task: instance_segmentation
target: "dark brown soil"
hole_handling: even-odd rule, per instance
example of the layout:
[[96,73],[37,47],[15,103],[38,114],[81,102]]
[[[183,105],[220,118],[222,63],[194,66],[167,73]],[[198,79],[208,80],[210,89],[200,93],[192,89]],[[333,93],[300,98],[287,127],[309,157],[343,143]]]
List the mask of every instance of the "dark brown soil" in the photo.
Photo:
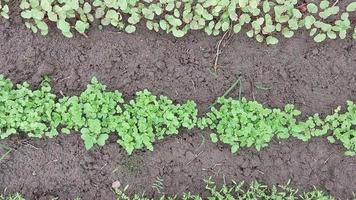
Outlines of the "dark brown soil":
[[[138,90],[146,88],[157,94],[164,94],[179,102],[191,99],[197,102],[201,111],[206,110],[216,97],[221,96],[240,75],[242,79],[242,95],[250,99],[255,99],[269,106],[281,107],[288,103],[293,103],[307,115],[316,112],[328,115],[337,105],[345,105],[346,100],[356,101],[356,41],[351,39],[331,41],[319,45],[311,41],[305,32],[299,33],[293,39],[281,40],[279,45],[268,47],[244,36],[234,36],[225,46],[219,60],[219,67],[215,75],[212,68],[216,52],[216,44],[220,38],[208,37],[200,33],[193,33],[183,39],[176,39],[164,34],[154,33],[140,27],[136,34],[124,34],[112,29],[101,31],[94,29],[89,32],[89,38],[77,36],[73,39],[66,39],[54,30],[46,37],[35,35],[26,29],[17,14],[8,22],[0,21],[0,74],[4,74],[16,82],[27,81],[37,87],[43,74],[51,75],[55,93],[77,94],[84,90],[91,77],[95,76],[110,88],[122,91],[128,99]],[[158,191],[151,187],[157,177],[164,179],[162,193],[169,194],[187,191],[202,193],[204,186],[202,179],[212,176],[219,182],[244,181],[258,180],[268,184],[284,184],[290,179],[291,185],[303,191],[316,187],[342,199],[352,198],[352,192],[356,192],[356,157],[343,157],[344,149],[340,144],[328,144],[325,138],[316,138],[306,143],[294,140],[279,142],[275,141],[268,147],[259,152],[252,149],[241,150],[237,155],[232,155],[227,147],[208,143],[208,132],[182,130],[179,136],[169,138],[156,144],[154,152],[136,152],[130,157],[111,139],[109,145],[86,152],[79,135],[61,136],[52,140],[31,139],[16,137],[1,142],[0,155],[5,152],[4,145],[13,148],[12,152],[0,162],[0,191],[12,192],[17,191],[32,199],[57,197],[67,199],[79,196],[83,199],[114,199],[114,194],[111,190],[111,183],[119,179],[122,185],[129,185],[129,192],[145,193],[151,196],[159,196]],[[239,94],[236,89],[231,95]]]

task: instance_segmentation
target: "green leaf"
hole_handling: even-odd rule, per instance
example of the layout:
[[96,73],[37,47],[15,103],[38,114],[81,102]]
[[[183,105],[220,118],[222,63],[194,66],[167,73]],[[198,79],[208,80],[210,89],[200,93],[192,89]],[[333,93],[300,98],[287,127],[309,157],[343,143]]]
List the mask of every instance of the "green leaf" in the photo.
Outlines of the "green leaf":
[[352,12],[356,11],[356,2],[354,2],[350,3],[346,8],[347,13],[348,12]]
[[246,32],[247,36],[251,38],[254,36],[254,31],[252,30],[248,30],[250,31]]
[[55,22],[59,21],[58,20],[58,18],[57,14],[51,11],[50,10],[47,14],[48,17],[50,21]]
[[273,45],[278,43],[278,39],[272,36],[268,36],[266,39],[266,43],[269,45]]
[[48,29],[48,27],[46,23],[42,21],[39,21],[35,24],[37,24],[37,26],[40,30],[47,31]]
[[302,17],[302,13],[298,10],[300,9],[293,9],[292,12],[293,12],[293,16],[298,19]]
[[316,21],[316,19],[312,16],[308,16],[306,17],[305,18],[305,27],[308,29],[310,29],[312,26]]
[[41,0],[41,5],[42,9],[48,12],[52,10],[52,7],[50,2],[48,1],[50,0]]
[[294,32],[290,30],[286,27],[286,29],[285,27],[282,31],[282,34],[287,38],[291,38],[294,34]]
[[38,7],[40,4],[39,0],[29,0],[29,2],[32,8]]
[[316,14],[318,12],[318,8],[314,3],[310,3],[307,5],[307,9],[309,13]]
[[167,22],[166,21],[162,19],[163,20],[160,20],[159,24],[162,30],[168,30],[168,26],[169,27]]
[[317,34],[314,38],[314,41],[319,43],[324,41],[326,38],[326,34],[322,33]]
[[128,19],[128,22],[133,25],[137,24],[140,20],[141,19],[140,15],[136,14],[132,14]]
[[235,153],[239,150],[239,146],[240,145],[236,144],[232,146],[231,149],[231,153]]
[[335,140],[333,136],[328,136],[327,138],[330,143],[335,143]]
[[90,13],[92,8],[91,9],[91,5],[87,2],[85,2],[83,6],[83,10],[85,14],[86,12],[86,14]]
[[311,36],[316,35],[314,34],[318,31],[316,30],[318,29],[315,28],[311,29],[309,36],[310,35]]
[[119,15],[118,14],[115,10],[111,9],[109,10],[108,10],[105,16],[106,18],[111,19],[118,20],[119,19]]
[[44,17],[44,12],[40,11],[36,9],[32,9],[31,12],[32,19],[33,18],[37,20],[42,20]]
[[64,20],[60,19],[57,23],[57,27],[63,32],[70,32],[70,24]]
[[235,33],[239,33],[241,30],[241,25],[240,24],[236,24],[236,26],[235,24],[233,29]]
[[261,43],[262,41],[263,43],[264,37],[262,35],[258,34],[255,36],[255,37],[257,41]]
[[336,39],[337,37],[336,33],[330,30],[330,31],[327,32],[327,36],[331,39]]
[[321,9],[325,9],[329,7],[330,4],[328,0],[322,0],[319,5],[319,6]]
[[178,37],[183,37],[185,34],[185,32],[181,30],[177,29],[172,29],[172,32],[174,36],[180,38]]
[[103,134],[99,135],[99,136],[97,140],[97,144],[101,146],[104,146],[106,141],[109,137],[108,134]]
[[28,0],[21,0],[20,6],[21,10],[25,10],[30,8],[30,4],[26,1]]
[[238,0],[238,1],[240,8],[242,8],[246,7],[249,1],[247,0]]
[[81,21],[77,21],[75,25],[75,28],[79,33],[84,34],[88,26],[89,26],[88,23],[86,23]]
[[32,14],[31,11],[29,11],[25,10],[27,11],[22,11],[21,13],[21,17],[25,19],[29,19],[32,18]]
[[352,151],[346,151],[345,154],[345,156],[356,156],[356,152]]
[[62,127],[61,132],[65,134],[70,134],[70,130],[67,128],[63,128]]
[[76,10],[79,8],[79,0],[67,0],[67,2],[66,2],[70,7],[71,9]]
[[128,25],[127,27],[126,25],[125,31],[128,33],[132,33],[136,31],[136,27],[132,25]]
[[270,10],[271,9],[270,4],[268,0],[265,0],[263,3],[263,11],[264,13],[268,13]]
[[217,143],[218,142],[218,138],[216,134],[212,133],[213,134],[210,134],[211,141],[214,143]]

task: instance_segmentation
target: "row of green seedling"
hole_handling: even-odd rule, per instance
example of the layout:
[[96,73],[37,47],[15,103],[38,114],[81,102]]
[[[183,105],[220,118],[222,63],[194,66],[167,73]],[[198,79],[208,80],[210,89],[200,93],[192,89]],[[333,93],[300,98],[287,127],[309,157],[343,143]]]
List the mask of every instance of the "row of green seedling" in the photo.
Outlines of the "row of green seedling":
[[[206,184],[204,192],[204,196],[197,194],[193,194],[189,192],[185,192],[181,194],[171,195],[164,195],[156,199],[163,200],[201,200],[205,199],[210,200],[255,200],[259,199],[274,200],[281,200],[285,199],[292,200],[335,200],[337,199],[329,195],[322,191],[315,188],[307,192],[300,192],[296,189],[290,186],[289,182],[285,185],[278,185],[268,186],[255,181],[248,184],[243,182],[238,182],[232,181],[232,183],[228,185],[225,184],[219,187],[211,179],[204,180]],[[153,198],[145,197],[148,195],[142,194],[136,194],[128,195],[128,191],[129,187],[128,186],[121,188],[115,188],[116,198],[113,199],[122,200],[153,200]],[[26,200],[18,193],[11,195],[0,195],[0,200]],[[82,200],[78,197],[72,200]],[[158,193],[161,193],[161,190],[158,190]]]
[[[34,32],[39,32],[43,35],[47,35],[49,31],[49,24],[55,24],[65,37],[73,37],[74,30],[86,36],[89,28],[95,20],[99,22],[99,28],[110,25],[128,33],[135,32],[137,24],[141,22],[150,30],[161,31],[172,34],[176,37],[182,37],[192,30],[202,30],[209,35],[218,35],[223,32],[230,31],[237,33],[245,29],[247,36],[268,44],[274,44],[278,43],[277,35],[282,35],[287,38],[291,38],[301,28],[309,30],[310,35],[317,42],[321,42],[327,39],[346,38],[349,33],[356,39],[356,28],[349,18],[351,13],[356,11],[356,2],[349,3],[346,8],[341,9],[333,1],[323,0],[317,3],[302,4],[296,0],[179,0],[159,0],[155,1],[141,0],[96,0],[92,1],[82,0],[21,0],[20,6],[21,14],[26,26]],[[9,19],[9,8],[6,0],[0,0],[0,15]]]
[[196,127],[203,129],[210,128],[214,133],[210,135],[212,142],[221,142],[230,146],[233,153],[244,147],[253,147],[259,150],[267,146],[273,138],[282,139],[294,137],[307,142],[313,137],[324,136],[332,143],[338,140],[346,149],[346,155],[355,156],[356,148],[356,104],[350,101],[347,102],[347,110],[341,114],[338,107],[334,113],[323,118],[316,114],[303,121],[296,119],[302,113],[291,105],[286,105],[284,109],[268,108],[255,101],[250,101],[243,98],[239,100],[228,98],[220,97],[217,102],[205,116],[199,118],[196,103],[189,101],[182,104],[176,104],[166,96],[157,97],[146,90],[137,92],[135,99],[124,101],[121,93],[117,91],[106,91],[106,87],[93,78],[87,89],[78,96],[65,96],[58,98],[51,91],[51,86],[47,77],[37,90],[32,90],[27,82],[14,86],[11,81],[0,75],[0,138],[4,139],[14,134],[20,133],[32,137],[41,138],[45,136],[51,138],[56,136],[60,133],[68,134],[72,131],[80,132],[86,149],[90,149],[95,145],[104,146],[111,133],[117,136],[117,141],[129,154],[138,149],[148,149],[152,151],[155,141],[177,134],[179,129],[184,128],[191,129]]

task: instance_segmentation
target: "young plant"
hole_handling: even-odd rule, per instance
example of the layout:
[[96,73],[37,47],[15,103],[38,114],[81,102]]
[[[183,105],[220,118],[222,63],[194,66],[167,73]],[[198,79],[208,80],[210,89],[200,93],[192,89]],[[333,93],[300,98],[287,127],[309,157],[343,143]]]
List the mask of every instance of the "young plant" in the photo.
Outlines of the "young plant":
[[91,12],[91,5],[83,0],[70,0],[66,1],[62,0],[21,0],[20,6],[21,10],[21,17],[25,20],[25,24],[27,28],[31,29],[35,33],[40,31],[42,35],[47,35],[49,30],[48,23],[51,22],[56,23],[57,28],[61,31],[63,35],[70,38],[73,37],[72,29],[76,29],[79,33],[84,34],[89,27],[89,23],[93,22],[94,18]]
[[117,91],[111,92],[105,92],[106,87],[98,82],[95,77],[93,78],[85,91],[80,96],[64,97],[59,99],[59,103],[56,104],[56,116],[61,119],[60,124],[63,124],[62,132],[69,133],[69,130],[73,129],[81,132],[81,138],[84,140],[85,148],[90,149],[96,144],[103,146],[108,138],[110,133],[114,132],[117,123],[115,115],[120,114],[122,110],[120,104],[124,102],[122,94]]
[[247,101],[244,97],[240,102],[239,100],[227,99],[220,97],[217,101],[219,109],[212,107],[211,112],[206,114],[208,116],[201,119],[198,125],[201,129],[207,127],[216,131],[217,132],[210,135],[212,142],[220,141],[231,146],[231,152],[233,153],[237,152],[240,148],[253,146],[258,150],[268,145],[271,139],[275,136],[282,139],[287,139],[290,135],[290,129],[295,125],[296,121],[294,117],[300,114],[300,111],[296,110],[291,105],[287,105],[284,111],[277,109],[271,109],[265,108],[260,104],[254,101]]
[[[25,25],[34,32],[40,32],[45,36],[48,32],[48,23],[55,23],[65,37],[73,37],[73,30],[85,35],[95,18],[100,22],[99,28],[109,25],[128,33],[136,32],[136,25],[142,21],[149,30],[153,30],[157,32],[161,30],[176,37],[182,37],[192,30],[203,30],[209,35],[218,35],[231,29],[236,33],[240,32],[245,26],[247,30],[247,36],[255,39],[259,42],[265,42],[270,45],[279,43],[276,35],[280,33],[287,38],[293,37],[294,32],[304,27],[310,31],[310,35],[317,42],[321,42],[327,39],[336,39],[338,35],[342,40],[346,37],[351,25],[348,15],[356,10],[354,1],[348,5],[339,19],[335,20],[329,19],[339,17],[340,9],[337,5],[331,5],[328,0],[322,0],[319,4],[311,3],[299,5],[297,0],[279,0],[275,1],[263,0],[202,0],[198,1],[188,0],[181,1],[175,0],[160,0],[156,1],[136,0],[96,0],[92,1],[82,0],[21,0],[20,7],[22,11],[21,15],[25,21]],[[4,0],[0,2],[0,14],[7,18],[8,7]]]
[[[289,182],[285,185],[279,185],[267,186],[261,183],[254,181],[248,184],[243,182],[236,182],[232,181],[232,183],[228,185],[225,184],[221,186],[217,186],[210,178],[207,180],[205,180],[206,184],[205,189],[205,197],[198,195],[194,195],[190,193],[186,192],[180,197],[174,196],[163,196],[158,199],[163,200],[175,200],[179,199],[186,200],[200,200],[204,199],[213,200],[249,200],[264,199],[275,200],[279,199],[308,200],[335,200],[335,198],[329,195],[322,191],[316,189],[306,192],[298,192],[298,190],[293,188],[289,186]],[[128,186],[121,190],[116,190],[117,198],[119,200],[153,200],[142,195],[138,195],[136,194],[132,196],[127,195]]]
[[178,129],[182,127],[190,129],[194,127],[197,119],[197,110],[194,102],[190,101],[182,105],[178,104],[176,105],[166,97],[162,96],[159,99],[146,90],[138,92],[135,100],[131,100],[129,103],[124,105],[124,110],[121,116],[116,116],[117,126],[115,127],[119,137],[118,142],[130,155],[135,149],[147,148],[153,152],[153,143],[158,139],[162,139],[173,134],[178,134]]
[[9,19],[9,8],[8,4],[9,0],[0,0],[0,17],[4,17],[5,19]]
[[36,137],[40,138],[44,135],[51,137],[56,136],[56,131],[49,126],[52,120],[52,111],[54,110],[55,102],[55,95],[52,94],[48,79],[45,79],[38,90],[33,91],[29,88],[29,84],[27,83],[20,84],[13,88],[13,84],[2,76],[0,76],[0,138],[3,139],[15,133],[22,132],[31,137]]
[[0,139],[4,139],[14,134],[19,133],[25,134],[30,137],[53,137],[58,135],[58,130],[63,133],[69,134],[71,130],[80,132],[86,149],[90,149],[95,145],[104,145],[110,134],[115,132],[118,137],[117,142],[130,154],[137,149],[146,149],[153,150],[154,141],[178,134],[180,128],[191,129],[195,127],[208,128],[216,132],[210,135],[212,142],[221,142],[230,145],[233,153],[244,147],[254,147],[259,150],[268,145],[272,138],[285,139],[291,136],[306,142],[314,137],[327,135],[327,139],[332,143],[338,140],[347,150],[345,154],[351,156],[356,156],[356,104],[350,101],[346,102],[348,106],[346,112],[340,114],[340,108],[335,109],[335,113],[323,119],[316,113],[305,120],[296,120],[301,112],[295,109],[293,105],[286,105],[283,110],[275,108],[267,108],[255,101],[249,101],[244,98],[237,100],[221,97],[217,101],[217,106],[213,106],[210,112],[206,113],[204,117],[198,119],[196,104],[192,101],[188,101],[182,104],[175,104],[168,97],[162,96],[158,97],[145,90],[137,92],[135,99],[125,103],[120,92],[116,91],[110,92],[106,91],[106,87],[93,78],[85,91],[78,96],[65,96],[57,100],[55,95],[51,93],[50,81],[46,77],[37,90],[31,90],[27,82],[14,86],[11,81],[0,75]]

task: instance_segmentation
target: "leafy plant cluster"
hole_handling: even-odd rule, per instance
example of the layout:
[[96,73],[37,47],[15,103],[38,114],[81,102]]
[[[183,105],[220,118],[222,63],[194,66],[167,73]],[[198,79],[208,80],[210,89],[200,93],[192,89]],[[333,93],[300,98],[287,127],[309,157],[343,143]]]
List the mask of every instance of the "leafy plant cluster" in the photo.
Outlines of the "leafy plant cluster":
[[[109,25],[132,34],[136,29],[136,25],[142,21],[148,29],[156,31],[164,31],[178,37],[182,37],[191,30],[203,30],[209,35],[217,35],[230,29],[237,33],[245,26],[247,37],[253,37],[260,42],[264,41],[268,44],[274,44],[278,43],[277,33],[281,33],[286,38],[292,37],[297,30],[303,28],[310,30],[310,34],[316,42],[321,42],[328,38],[333,39],[339,38],[344,39],[350,31],[356,39],[356,27],[352,27],[352,22],[349,18],[351,13],[356,11],[356,2],[352,2],[342,11],[338,5],[328,0],[323,0],[317,3],[302,4],[296,0],[179,0],[96,0],[92,1],[84,0],[20,0],[21,15],[25,22],[26,26],[34,32],[39,32],[44,35],[48,34],[49,23],[54,23],[66,37],[73,37],[73,30],[85,35],[88,29],[96,20],[100,23],[100,27]],[[4,7],[2,13],[7,13],[9,7]]]
[[[205,199],[210,200],[247,200],[266,199],[275,200],[279,199],[308,200],[334,200],[335,198],[319,190],[314,189],[314,190],[307,192],[301,193],[297,190],[289,186],[289,184],[282,186],[275,186],[269,187],[256,181],[254,181],[249,184],[242,182],[238,183],[234,182],[231,186],[224,185],[221,187],[217,187],[216,184],[210,180],[205,180],[206,184],[205,191],[206,189],[206,197],[203,198],[202,196],[189,193],[183,193],[182,197],[172,196],[162,196],[159,200],[174,200],[178,199],[187,200],[201,200]],[[123,190],[117,190],[118,200],[151,200],[151,198],[147,198],[142,195],[137,195],[129,196],[125,194],[126,188]]]
[[158,98],[146,90],[137,93],[136,98],[125,104],[121,94],[117,91],[111,92],[106,92],[106,87],[93,78],[85,91],[78,96],[73,96],[69,97],[65,96],[56,101],[56,96],[52,94],[48,79],[45,79],[38,90],[32,91],[27,83],[20,84],[13,88],[13,84],[2,76],[0,76],[0,138],[3,139],[19,131],[25,133],[31,137],[36,137],[40,138],[46,136],[51,138],[58,135],[58,130],[65,134],[69,134],[70,130],[79,131],[84,142],[86,149],[90,149],[96,144],[101,146],[104,145],[110,134],[115,132],[118,136],[118,142],[130,155],[133,150],[145,148],[153,151],[153,142],[158,139],[162,139],[170,135],[178,133],[178,129],[182,127],[190,129],[195,126],[197,119],[197,113],[196,104],[191,101],[181,105],[175,104],[166,97],[162,96]]
[[339,140],[347,150],[345,154],[351,156],[356,155],[356,104],[350,101],[347,102],[348,107],[346,112],[340,115],[340,106],[336,109],[334,114],[330,115],[323,119],[317,114],[309,117],[304,121],[299,121],[296,119],[301,113],[299,110],[295,109],[293,105],[287,104],[283,110],[276,108],[273,109],[267,108],[255,101],[249,101],[244,98],[237,100],[230,98],[220,97],[217,101],[217,107],[212,107],[210,112],[198,122],[198,127],[203,128],[208,127],[217,132],[210,135],[212,142],[220,141],[231,146],[231,153],[237,152],[240,148],[253,146],[258,150],[266,146],[275,137],[279,139],[286,139],[292,136],[306,142],[313,137],[322,136],[331,133],[333,134],[327,137],[330,142],[335,142],[335,138]]
[[[165,195],[158,199],[163,200],[175,200],[179,199],[186,200],[201,200],[205,199],[210,200],[255,200],[259,199],[274,200],[282,200],[286,199],[291,200],[337,200],[333,197],[320,190],[314,189],[310,191],[306,192],[299,192],[288,184],[284,185],[274,185],[270,187],[261,183],[254,181],[248,184],[243,182],[234,182],[230,185],[224,185],[221,187],[217,187],[215,183],[209,179],[205,180],[206,184],[205,191],[205,195],[204,199],[201,195],[196,195],[186,192],[182,194],[178,194],[174,196],[169,196]],[[148,198],[143,195],[133,194],[135,195],[128,195],[127,192],[128,186],[123,189],[116,189],[116,200],[153,200],[150,198]],[[18,193],[14,195],[0,195],[0,200],[26,200]],[[79,196],[78,198],[73,199],[76,200],[80,200]],[[182,195],[179,198],[178,195]]]
[[[25,198],[19,193],[14,193],[16,194],[12,194],[6,195],[0,194],[0,200],[26,200],[26,198]],[[74,200],[82,200],[78,197],[76,198],[72,199]],[[56,200],[59,198],[53,198],[50,200]]]
[[233,153],[244,147],[254,147],[259,150],[268,145],[272,138],[284,139],[292,137],[307,141],[313,137],[326,135],[330,142],[340,141],[347,150],[346,155],[352,156],[356,155],[356,105],[349,100],[346,112],[340,113],[341,107],[337,108],[333,114],[322,119],[317,113],[303,121],[296,119],[302,113],[291,105],[286,105],[284,109],[272,108],[267,108],[255,101],[250,101],[243,98],[239,100],[221,97],[217,100],[217,104],[202,118],[197,117],[198,113],[196,104],[192,101],[188,101],[182,104],[176,104],[165,96],[158,97],[145,90],[137,92],[134,99],[125,102],[120,91],[106,91],[106,86],[98,82],[96,78],[92,79],[86,90],[78,96],[64,96],[58,99],[51,91],[49,79],[45,78],[37,90],[32,90],[26,82],[15,86],[7,79],[0,75],[0,139],[4,139],[19,132],[23,133],[30,137],[40,138],[45,136],[51,138],[61,133],[68,134],[72,131],[80,132],[86,149],[90,149],[95,145],[103,146],[112,133],[118,137],[117,142],[130,154],[137,149],[148,149],[152,151],[154,142],[177,133],[180,128],[191,129],[197,127],[202,129],[209,128],[217,133],[210,134],[212,142],[221,142],[230,145]]
[[1,194],[0,196],[0,200],[25,200],[25,198],[23,198],[21,194],[17,193],[16,194],[4,195]]

